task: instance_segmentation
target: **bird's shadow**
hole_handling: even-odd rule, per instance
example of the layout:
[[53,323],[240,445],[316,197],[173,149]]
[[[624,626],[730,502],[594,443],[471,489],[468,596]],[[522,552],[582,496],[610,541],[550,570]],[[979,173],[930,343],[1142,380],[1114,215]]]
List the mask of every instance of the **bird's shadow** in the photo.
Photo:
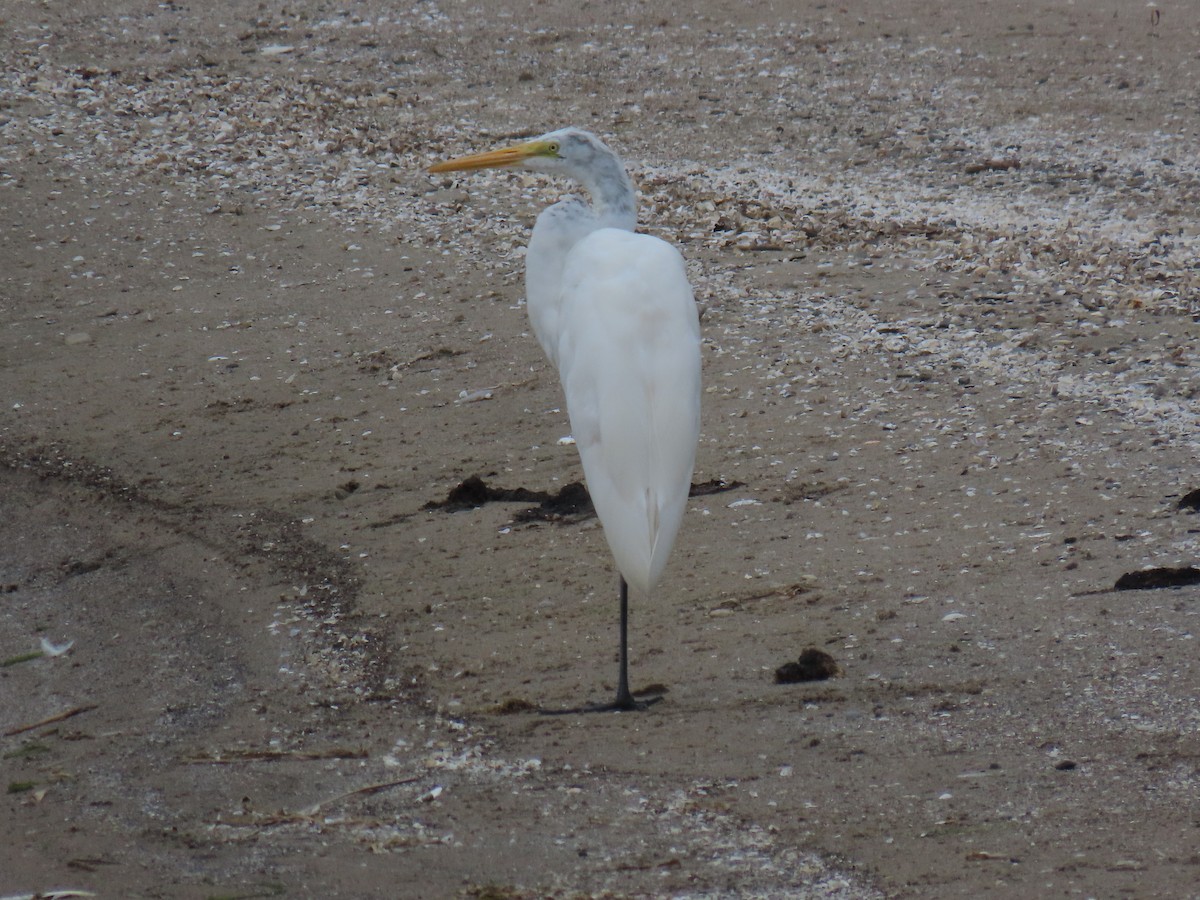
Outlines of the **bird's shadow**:
[[648,710],[665,698],[661,695],[640,699],[634,699],[630,702],[624,702],[614,701],[606,704],[581,706],[562,709],[547,709],[538,707],[536,711],[538,715],[555,717],[570,715],[603,713],[638,712]]

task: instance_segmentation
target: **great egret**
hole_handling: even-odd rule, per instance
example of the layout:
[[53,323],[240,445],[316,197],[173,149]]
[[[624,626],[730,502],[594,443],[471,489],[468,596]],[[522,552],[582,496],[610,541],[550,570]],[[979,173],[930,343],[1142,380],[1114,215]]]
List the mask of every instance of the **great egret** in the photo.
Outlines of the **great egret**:
[[534,333],[559,375],[589,491],[620,574],[620,633],[618,686],[615,702],[599,709],[638,709],[628,685],[627,640],[629,584],[648,595],[660,579],[677,534],[687,502],[699,430],[700,393],[700,336],[697,310],[682,257],[674,247],[659,238],[636,233],[635,190],[619,158],[592,133],[568,127],[519,145],[449,160],[429,167],[434,173],[513,166],[571,178],[589,192],[592,204],[571,196],[547,208],[537,218],[526,256],[527,307]]

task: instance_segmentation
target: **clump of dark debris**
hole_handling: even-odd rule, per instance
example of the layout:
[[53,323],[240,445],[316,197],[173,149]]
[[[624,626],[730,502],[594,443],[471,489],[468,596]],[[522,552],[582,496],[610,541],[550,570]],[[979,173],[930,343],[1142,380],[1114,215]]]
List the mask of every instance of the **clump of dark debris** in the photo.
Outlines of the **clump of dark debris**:
[[577,520],[595,514],[586,486],[579,482],[571,482],[556,492],[536,491],[521,487],[515,488],[503,488],[490,486],[480,475],[472,475],[450,489],[445,500],[427,502],[422,508],[426,510],[439,510],[451,512],[477,508],[492,502],[513,502],[532,503],[537,504],[514,515],[516,522]]
[[1185,494],[1178,502],[1177,508],[1181,510],[1200,511],[1200,489],[1194,489]]
[[[451,512],[477,508],[491,502],[514,502],[533,503],[537,505],[518,511],[514,516],[515,522],[529,522],[544,521],[566,523],[576,522],[596,514],[586,486],[580,482],[570,482],[556,492],[536,491],[525,488],[502,488],[490,486],[480,475],[472,475],[450,489],[444,500],[426,502],[421,509]],[[744,486],[741,482],[714,479],[691,486],[690,496],[704,496]]]
[[784,684],[825,680],[840,674],[840,670],[834,658],[829,654],[816,648],[808,648],[801,653],[798,661],[785,663],[775,671],[775,683]]
[[1200,568],[1192,566],[1182,567],[1158,567],[1124,574],[1118,578],[1114,586],[1114,590],[1138,590],[1186,586],[1200,584]]
[[537,707],[532,703],[526,700],[519,698],[508,698],[492,708],[491,712],[498,715],[509,715],[533,712],[537,711]]
[[478,475],[472,475],[450,489],[445,499],[441,501],[428,501],[422,508],[426,510],[442,510],[450,512],[480,507],[490,502],[539,502],[549,496],[544,492],[537,492],[522,488],[509,489],[491,487]]
[[585,486],[579,482],[572,482],[565,485],[557,492],[545,494],[543,499],[535,506],[518,511],[514,516],[516,522],[542,521],[575,521],[595,515],[595,511],[589,494]]

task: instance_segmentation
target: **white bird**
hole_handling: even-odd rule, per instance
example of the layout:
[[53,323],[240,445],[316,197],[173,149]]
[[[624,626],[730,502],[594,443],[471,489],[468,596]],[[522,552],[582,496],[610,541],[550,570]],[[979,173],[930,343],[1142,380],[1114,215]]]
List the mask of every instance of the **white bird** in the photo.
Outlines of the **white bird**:
[[700,336],[697,310],[681,253],[663,240],[636,232],[635,190],[619,158],[592,133],[568,127],[518,145],[437,163],[431,173],[512,166],[568,177],[587,189],[592,204],[571,196],[547,208],[537,218],[526,256],[527,308],[535,336],[560,375],[573,435],[582,460],[586,483],[620,574],[620,632],[618,688],[615,702],[597,709],[639,709],[629,688],[627,656],[628,586],[649,595],[660,580],[686,508],[699,432],[700,398]]

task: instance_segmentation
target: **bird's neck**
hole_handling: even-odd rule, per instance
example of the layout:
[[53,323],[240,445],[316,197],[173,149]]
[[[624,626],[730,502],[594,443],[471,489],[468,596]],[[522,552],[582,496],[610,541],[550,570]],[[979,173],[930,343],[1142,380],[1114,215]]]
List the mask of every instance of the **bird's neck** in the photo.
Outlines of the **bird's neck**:
[[631,181],[616,157],[606,160],[579,179],[590,195],[595,216],[600,227],[611,227],[631,231],[636,229],[637,218],[635,192]]

